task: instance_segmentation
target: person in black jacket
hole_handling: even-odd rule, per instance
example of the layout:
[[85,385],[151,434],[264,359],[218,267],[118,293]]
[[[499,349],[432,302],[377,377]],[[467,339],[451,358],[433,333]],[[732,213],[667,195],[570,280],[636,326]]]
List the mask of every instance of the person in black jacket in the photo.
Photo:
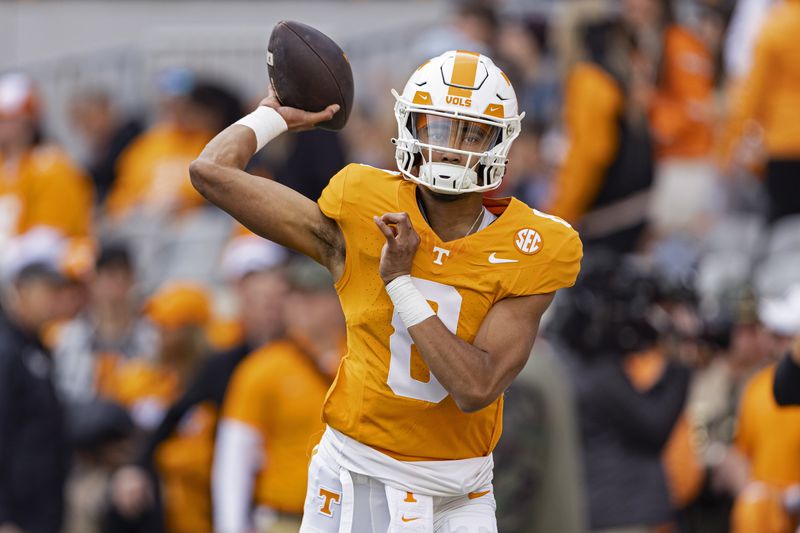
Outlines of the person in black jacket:
[[683,409],[687,394],[690,376],[688,368],[668,359],[659,377],[645,390],[635,386],[625,367],[626,361],[657,350],[661,334],[651,319],[656,296],[656,288],[652,279],[630,260],[616,255],[597,254],[585,258],[579,283],[567,292],[553,331],[562,351],[568,355],[576,391],[590,532],[618,531],[622,527],[627,532],[645,532],[672,519],[672,510],[661,454]]
[[59,533],[62,524],[63,512],[63,486],[68,466],[69,452],[64,428],[62,408],[56,395],[52,380],[52,360],[40,337],[41,327],[60,316],[60,298],[64,280],[57,271],[44,263],[31,263],[19,270],[4,289],[3,308],[0,314],[0,532]]
[[795,405],[800,405],[800,336],[795,338],[794,344],[791,350],[779,364],[776,370],[774,384],[774,395],[777,403],[782,406]]

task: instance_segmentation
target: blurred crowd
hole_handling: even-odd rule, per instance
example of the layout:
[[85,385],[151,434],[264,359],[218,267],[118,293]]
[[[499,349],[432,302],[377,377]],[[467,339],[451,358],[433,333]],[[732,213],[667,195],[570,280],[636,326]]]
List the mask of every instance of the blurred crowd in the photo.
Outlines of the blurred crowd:
[[[586,251],[578,284],[557,297],[530,362],[506,394],[504,432],[494,458],[500,532],[680,532],[793,533],[800,517],[800,407],[779,406],[773,396],[774,369],[790,352],[800,364],[800,152],[800,0],[572,0],[546,12],[494,1],[456,2],[450,19],[421,35],[409,53],[418,62],[451,48],[489,54],[511,79],[525,118],[498,195],[513,195],[576,226]],[[188,181],[188,165],[213,136],[254,107],[225,82],[178,66],[158,74],[153,114],[124,112],[106,87],[84,87],[71,98],[69,116],[81,153],[69,154],[41,128],[47,109],[35,81],[20,70],[0,77],[0,533],[39,532],[297,532],[305,491],[307,461],[322,432],[321,406],[346,345],[344,321],[329,274],[319,266],[258,237],[205,202]],[[283,183],[316,200],[329,178],[350,160],[394,169],[394,117],[380,96],[359,102],[343,132],[316,131],[284,135],[252,160],[248,171]]]

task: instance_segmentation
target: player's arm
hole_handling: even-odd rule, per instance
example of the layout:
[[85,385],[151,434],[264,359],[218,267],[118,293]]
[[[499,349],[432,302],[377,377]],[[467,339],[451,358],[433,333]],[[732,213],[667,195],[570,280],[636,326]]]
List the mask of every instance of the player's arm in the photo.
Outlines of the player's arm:
[[488,406],[505,391],[526,364],[537,333],[541,317],[552,301],[554,293],[503,299],[495,304],[484,319],[473,343],[468,343],[449,331],[439,318],[435,315],[408,329],[410,335],[431,371],[450,394],[462,411],[473,412]]
[[[251,120],[250,125],[235,124],[228,127],[211,140],[198,157],[189,167],[192,184],[207,199],[227,212],[256,234],[304,254],[327,267],[336,279],[340,276],[344,262],[344,239],[337,224],[322,213],[317,204],[295,191],[276,182],[249,174],[243,170],[259,147],[282,131],[297,131],[313,128],[315,124],[331,119],[338,110],[338,106],[332,105],[317,114],[283,106],[271,95],[262,101],[258,110],[242,120]],[[268,111],[264,108],[274,109],[278,114]]]
[[405,213],[390,213],[374,220],[388,241],[381,252],[380,274],[395,305],[421,355],[431,371],[452,397],[462,411],[473,412],[490,405],[510,384],[526,363],[534,343],[541,317],[552,301],[553,293],[504,299],[495,304],[484,319],[473,343],[469,343],[450,332],[412,285],[409,277],[412,261],[419,244],[419,238]]

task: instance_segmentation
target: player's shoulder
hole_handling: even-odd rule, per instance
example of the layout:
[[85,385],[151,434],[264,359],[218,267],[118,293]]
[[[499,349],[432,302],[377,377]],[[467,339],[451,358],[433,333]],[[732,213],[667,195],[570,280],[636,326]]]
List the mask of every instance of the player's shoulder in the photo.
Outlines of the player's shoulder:
[[534,255],[543,252],[547,256],[563,260],[567,257],[582,256],[582,245],[577,231],[567,222],[560,218],[531,207],[518,200],[512,200],[511,218],[510,222],[514,232],[513,239],[513,244],[517,251],[527,255]]
[[403,179],[399,172],[380,168],[365,164],[359,163],[349,163],[341,172],[345,177],[350,187],[357,187],[365,185],[373,188],[376,186],[400,183]]
[[[403,181],[399,173],[362,164],[350,164],[345,167],[333,177],[321,196],[319,203],[325,214],[336,220],[346,219],[351,221],[360,220],[362,214],[367,212],[396,210],[397,191]],[[371,219],[367,216],[365,220]]]

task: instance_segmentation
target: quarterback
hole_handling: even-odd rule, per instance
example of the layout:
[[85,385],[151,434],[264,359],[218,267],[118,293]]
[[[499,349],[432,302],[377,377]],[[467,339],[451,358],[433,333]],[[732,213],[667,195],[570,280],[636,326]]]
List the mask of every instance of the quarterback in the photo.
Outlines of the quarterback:
[[574,284],[583,250],[577,234],[566,222],[529,207],[515,198],[487,199],[481,193],[497,188],[503,178],[508,150],[521,129],[515,93],[505,74],[486,55],[452,50],[421,65],[395,100],[397,172],[351,163],[334,176],[316,203],[279,184],[242,171],[254,153],[283,131],[307,129],[332,117],[338,109],[335,104],[316,114],[283,106],[270,94],[255,111],[213,138],[189,170],[198,191],[258,234],[312,257],[331,271],[347,322],[348,349],[323,405],[325,431],[310,463],[302,532],[496,532],[495,505],[492,490],[492,451],[501,434],[503,392],[528,360],[541,317],[558,289]]

